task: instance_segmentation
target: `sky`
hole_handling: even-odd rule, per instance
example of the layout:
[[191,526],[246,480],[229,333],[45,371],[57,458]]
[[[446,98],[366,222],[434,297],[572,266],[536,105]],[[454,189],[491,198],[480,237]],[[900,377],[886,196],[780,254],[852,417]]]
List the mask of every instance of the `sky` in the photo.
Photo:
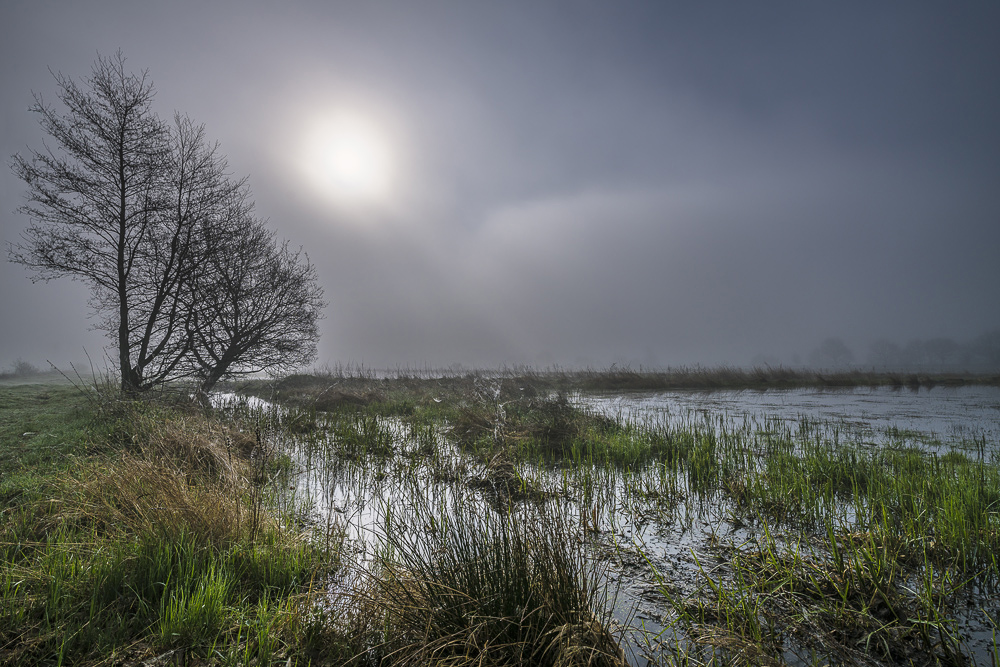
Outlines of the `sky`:
[[[499,365],[642,366],[796,363],[827,337],[840,337],[862,357],[872,340],[948,337],[963,341],[1000,326],[1000,5],[996,3],[850,2],[661,3],[572,0],[321,2],[69,2],[6,0],[0,5],[0,151],[5,158],[42,148],[45,137],[30,109],[33,92],[56,101],[55,71],[77,79],[89,74],[96,58],[122,50],[132,71],[149,70],[159,115],[188,114],[222,147],[234,176],[248,176],[258,213],[315,264],[327,301],[316,363],[408,368]],[[3,260],[0,264],[0,367],[20,358],[41,365],[105,359],[108,340],[96,329],[86,285],[63,279],[33,285],[24,267]],[[29,221],[17,212],[26,188],[8,168],[0,168],[0,242],[16,243]]]

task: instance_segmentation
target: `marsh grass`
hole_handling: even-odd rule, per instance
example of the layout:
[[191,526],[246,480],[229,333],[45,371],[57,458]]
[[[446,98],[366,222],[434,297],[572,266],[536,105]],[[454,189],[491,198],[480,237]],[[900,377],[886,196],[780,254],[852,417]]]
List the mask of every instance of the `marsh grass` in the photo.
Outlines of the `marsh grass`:
[[[163,661],[228,664],[619,664],[624,646],[646,643],[652,664],[963,664],[971,654],[956,612],[960,598],[985,606],[1000,580],[1000,483],[996,444],[983,439],[930,448],[912,433],[887,431],[874,443],[835,423],[709,418],[670,423],[621,416],[613,420],[575,407],[566,391],[632,382],[632,371],[539,374],[520,369],[510,374],[459,374],[449,377],[346,375],[297,376],[249,386],[258,395],[282,399],[282,408],[227,407],[225,421],[170,401],[136,403],[100,393],[91,401],[46,388],[0,390],[3,477],[0,481],[0,663],[25,664]],[[371,498],[392,492],[377,523],[375,549],[344,563],[337,522],[297,506],[294,476],[309,470],[328,500],[340,478]],[[611,623],[607,566],[638,562],[618,579],[650,577],[667,626],[627,640]],[[803,377],[691,372],[685,382],[792,383]],[[646,539],[658,530],[685,543],[668,572]]]
[[504,401],[499,398],[499,389],[495,400],[480,400],[461,405],[449,421],[449,435],[467,451],[493,454],[502,451],[522,459],[542,459],[550,462],[562,460],[599,457],[604,460],[633,460],[636,452],[626,452],[633,440],[617,422],[605,417],[581,411],[571,406],[565,394],[559,393],[553,397],[535,397]]
[[[442,513],[424,504],[403,515],[387,516],[378,566],[353,601],[381,621],[372,650],[393,665],[623,665],[623,655],[616,637],[608,628],[606,588],[602,573],[593,568],[567,519],[554,507],[543,508],[526,515],[489,512],[475,514],[455,508]],[[415,531],[413,525],[426,527]]]
[[653,369],[613,365],[604,369],[563,369],[556,367],[540,370],[529,367],[513,367],[490,370],[461,371],[396,369],[392,371],[352,368],[325,369],[309,374],[298,374],[275,380],[256,380],[239,384],[239,391],[289,405],[315,404],[325,411],[345,406],[365,406],[378,404],[388,409],[404,409],[432,398],[460,401],[478,393],[484,384],[498,386],[505,400],[527,398],[556,392],[589,391],[597,392],[794,388],[807,387],[830,388],[874,387],[915,388],[941,386],[1000,385],[1000,374],[894,372],[854,369],[834,372],[766,366],[746,368],[730,366]]
[[899,388],[906,387],[960,386],[967,384],[981,384],[998,385],[1000,377],[994,374],[981,375],[948,373],[923,373],[881,372],[856,369],[835,372],[767,366],[747,368],[725,366],[710,368],[697,366],[662,370],[650,370],[614,367],[602,370],[569,371],[561,374],[561,381],[579,389],[591,391],[655,391],[685,389],[713,390],[720,389],[755,389],[813,387],[837,388],[886,386]]
[[[457,459],[475,461],[462,474],[432,478],[482,494],[488,505],[517,516],[536,506],[566,502],[574,508],[571,534],[595,563],[604,555],[624,564],[636,555],[651,564],[657,559],[639,534],[645,525],[663,527],[691,544],[657,586],[657,596],[667,604],[667,627],[630,639],[633,651],[644,642],[652,664],[842,664],[847,665],[968,664],[973,654],[958,618],[958,600],[974,596],[984,616],[1000,576],[1000,487],[995,444],[982,440],[959,443],[943,453],[912,433],[885,431],[880,442],[860,437],[844,425],[801,419],[797,424],[767,419],[726,420],[716,416],[676,423],[621,417],[613,421],[577,408],[559,391],[583,379],[522,376],[376,381],[388,403],[340,408],[330,414],[391,414],[392,406],[407,406],[399,415],[417,444],[406,450],[417,468],[422,458],[432,470],[450,441]],[[478,618],[459,583],[443,577],[446,547],[428,537],[409,541],[395,537],[362,605],[352,607],[369,640],[354,651],[406,663],[434,658],[461,663],[481,657],[481,637],[497,636],[475,624],[455,625],[455,618]],[[444,526],[440,517],[407,517],[410,526]],[[482,535],[490,533],[471,514],[463,518]],[[762,378],[722,377],[727,387]],[[483,554],[466,548],[470,562],[485,563]],[[880,381],[855,375],[835,382]],[[642,578],[641,569],[628,566],[628,577]],[[507,545],[518,539],[501,532]],[[520,567],[508,560],[504,570]]]
[[767,656],[780,655],[788,637],[817,654],[850,664],[867,664],[873,657],[893,664],[900,662],[965,665],[961,636],[949,608],[954,594],[963,583],[936,569],[929,557],[916,567],[908,567],[893,540],[870,533],[853,533],[828,522],[826,540],[808,542],[797,539],[781,543],[765,523],[755,539],[739,545],[730,545],[731,559],[727,565],[709,569],[694,555],[703,583],[698,594],[688,597],[678,596],[675,590],[665,584],[660,590],[676,609],[675,622],[684,626],[693,643],[708,646],[701,657],[716,656],[730,661],[768,664]]
[[[462,451],[483,460],[481,488],[514,487],[532,476],[531,467],[554,470],[563,479],[559,495],[580,503],[578,530],[597,539],[615,525],[615,513],[627,512],[633,521],[690,522],[706,511],[733,532],[752,536],[734,542],[712,539],[703,546],[712,557],[691,555],[702,583],[694,592],[678,597],[684,586],[665,585],[659,593],[673,602],[675,639],[654,658],[664,664],[710,662],[718,664],[781,664],[789,660],[881,665],[923,659],[935,664],[964,664],[970,654],[955,617],[954,601],[971,589],[992,590],[1000,579],[996,554],[1000,551],[1000,484],[993,443],[977,441],[938,455],[911,434],[887,432],[884,445],[858,440],[845,427],[802,419],[801,423],[700,421],[678,425],[630,420],[613,423],[573,407],[558,391],[523,391],[523,380],[478,378],[469,393],[423,410],[423,398],[414,397],[410,416],[429,424],[439,418]],[[528,500],[511,492],[508,503]],[[610,488],[625,496],[608,496]]]

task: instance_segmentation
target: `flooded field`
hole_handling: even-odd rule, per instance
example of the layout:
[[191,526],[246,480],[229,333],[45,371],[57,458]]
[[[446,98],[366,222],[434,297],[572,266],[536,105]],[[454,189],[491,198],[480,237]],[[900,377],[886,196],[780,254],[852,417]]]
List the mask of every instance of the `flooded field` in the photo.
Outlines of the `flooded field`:
[[[312,399],[284,406],[248,398],[229,403],[234,411],[272,426],[270,438],[289,461],[280,502],[302,521],[340,529],[344,567],[327,585],[327,604],[345,620],[373,587],[411,600],[389,614],[404,619],[415,602],[441,593],[435,578],[466,573],[447,586],[449,592],[478,581],[462,598],[466,617],[476,598],[502,601],[515,592],[480,579],[522,581],[528,594],[504,613],[522,614],[520,628],[532,603],[550,611],[543,637],[576,637],[558,655],[575,655],[580,646],[599,646],[590,663],[693,664],[997,664],[997,553],[1000,546],[1000,483],[996,465],[1000,444],[1000,388],[972,387],[896,390],[885,389],[559,394],[507,379],[479,377],[467,387],[423,386],[417,393],[319,388]],[[506,545],[525,544],[521,560]],[[440,620],[429,611],[414,624]]]
[[794,429],[802,420],[832,425],[857,438],[886,442],[905,434],[929,446],[962,447],[982,438],[994,443],[1000,441],[1000,388],[989,386],[964,386],[958,387],[817,389],[813,388],[768,390],[639,392],[608,394],[581,394],[574,397],[574,404],[620,419],[645,420],[652,419],[663,420],[674,426],[728,418],[736,420],[779,420]]

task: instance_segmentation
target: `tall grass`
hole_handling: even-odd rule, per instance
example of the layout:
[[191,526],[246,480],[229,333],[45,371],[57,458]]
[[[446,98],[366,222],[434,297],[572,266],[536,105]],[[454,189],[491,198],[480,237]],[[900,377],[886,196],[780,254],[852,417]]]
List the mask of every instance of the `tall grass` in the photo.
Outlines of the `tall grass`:
[[256,380],[240,384],[241,391],[290,405],[312,404],[323,410],[334,410],[340,407],[378,405],[391,410],[406,408],[434,397],[460,400],[476,394],[484,384],[500,386],[504,399],[528,397],[556,391],[596,391],[603,392],[679,390],[758,389],[810,387],[840,388],[863,387],[917,388],[922,387],[1000,384],[1000,374],[897,372],[856,369],[833,372],[768,366],[745,368],[731,366],[648,369],[613,365],[605,369],[539,369],[520,367],[466,371],[411,371],[403,369],[376,372],[370,369],[336,369],[289,376],[278,380]]
[[586,556],[567,518],[553,506],[526,513],[477,513],[455,507],[442,512],[420,504],[412,513],[387,515],[382,538],[384,542],[373,577],[354,600],[372,609],[381,622],[374,650],[394,665],[622,665],[623,657],[617,638],[607,628],[605,581]]
[[[0,665],[79,664],[139,660],[179,648],[188,656],[231,655],[253,660],[274,652],[274,645],[260,643],[263,636],[279,639],[298,611],[286,602],[307,589],[317,576],[336,568],[337,554],[297,531],[286,519],[267,510],[265,470],[269,457],[258,438],[198,414],[142,402],[112,400],[95,414],[79,449],[93,454],[76,458],[76,466],[49,473],[44,496],[23,494],[6,503],[0,523]],[[262,619],[257,609],[282,608],[281,622],[276,625],[274,613]],[[265,621],[272,630],[257,632]]]
[[[960,595],[979,600],[1000,582],[1000,476],[994,442],[960,443],[944,454],[919,448],[905,432],[888,433],[880,444],[860,439],[837,424],[711,418],[678,424],[601,417],[575,408],[562,390],[630,380],[632,372],[533,374],[522,369],[515,375],[462,374],[449,377],[299,376],[259,387],[292,403],[266,414],[232,409],[241,431],[193,412],[116,402],[100,409],[80,472],[49,478],[52,491],[8,502],[1,528],[0,628],[28,628],[23,633],[0,629],[0,656],[30,662],[124,660],[122,647],[141,641],[145,654],[235,664],[282,662],[345,664],[619,664],[624,636],[613,631],[601,558],[616,559],[616,572],[640,588],[649,568],[634,564],[640,554],[662,566],[644,540],[654,533],[689,544],[653,588],[667,604],[667,631],[648,634],[651,660],[660,664],[781,664],[786,662],[885,665],[924,659],[937,664],[959,664],[970,655],[954,609]],[[358,562],[338,567],[336,540],[308,541],[293,526],[311,525],[275,489],[296,466],[322,471],[314,479],[328,501],[341,477],[369,499],[395,493],[383,513],[376,555],[359,547]],[[795,382],[795,376],[698,373],[690,382]],[[302,449],[281,466],[272,445],[284,437]]]
[[755,539],[735,547],[728,567],[709,569],[694,556],[704,585],[698,594],[685,598],[665,584],[660,589],[676,611],[675,622],[685,628],[691,644],[705,646],[701,656],[767,665],[767,657],[781,654],[787,637],[818,654],[848,664],[868,664],[873,660],[951,665],[966,665],[961,638],[949,609],[950,598],[961,584],[936,568],[928,556],[915,568],[908,568],[896,544],[871,533],[852,533],[844,526],[827,521],[825,536],[816,541],[798,540],[782,543],[764,522]]

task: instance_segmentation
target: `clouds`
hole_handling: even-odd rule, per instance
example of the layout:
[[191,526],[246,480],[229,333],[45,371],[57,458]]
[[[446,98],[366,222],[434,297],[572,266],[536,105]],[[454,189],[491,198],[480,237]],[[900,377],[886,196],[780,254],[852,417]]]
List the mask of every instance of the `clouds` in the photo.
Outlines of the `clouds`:
[[[1000,324],[1000,265],[993,256],[1000,245],[1000,125],[1000,49],[990,32],[998,11],[986,6],[758,4],[744,6],[671,8],[654,3],[295,3],[281,9],[220,4],[154,8],[108,2],[54,9],[32,3],[12,3],[3,30],[3,151],[8,154],[42,142],[35,120],[25,113],[31,90],[51,91],[46,65],[75,76],[86,72],[95,55],[122,47],[136,69],[150,68],[164,116],[177,107],[208,126],[238,175],[249,172],[259,211],[316,262],[330,303],[320,348],[323,360],[381,365],[525,362],[743,363],[762,352],[787,360],[835,334],[856,347],[873,338],[970,337]],[[390,206],[364,211],[339,210],[308,194],[294,168],[297,130],[317,111],[347,103],[372,110],[391,127],[405,181]],[[68,300],[54,283],[36,294],[15,267],[5,266],[0,307],[18,312],[20,324],[5,324],[0,360],[46,354],[31,330],[50,325],[52,308]],[[19,203],[20,184],[1,173],[3,240],[12,241],[27,222],[9,214]],[[64,336],[85,338],[87,323],[67,309]]]

